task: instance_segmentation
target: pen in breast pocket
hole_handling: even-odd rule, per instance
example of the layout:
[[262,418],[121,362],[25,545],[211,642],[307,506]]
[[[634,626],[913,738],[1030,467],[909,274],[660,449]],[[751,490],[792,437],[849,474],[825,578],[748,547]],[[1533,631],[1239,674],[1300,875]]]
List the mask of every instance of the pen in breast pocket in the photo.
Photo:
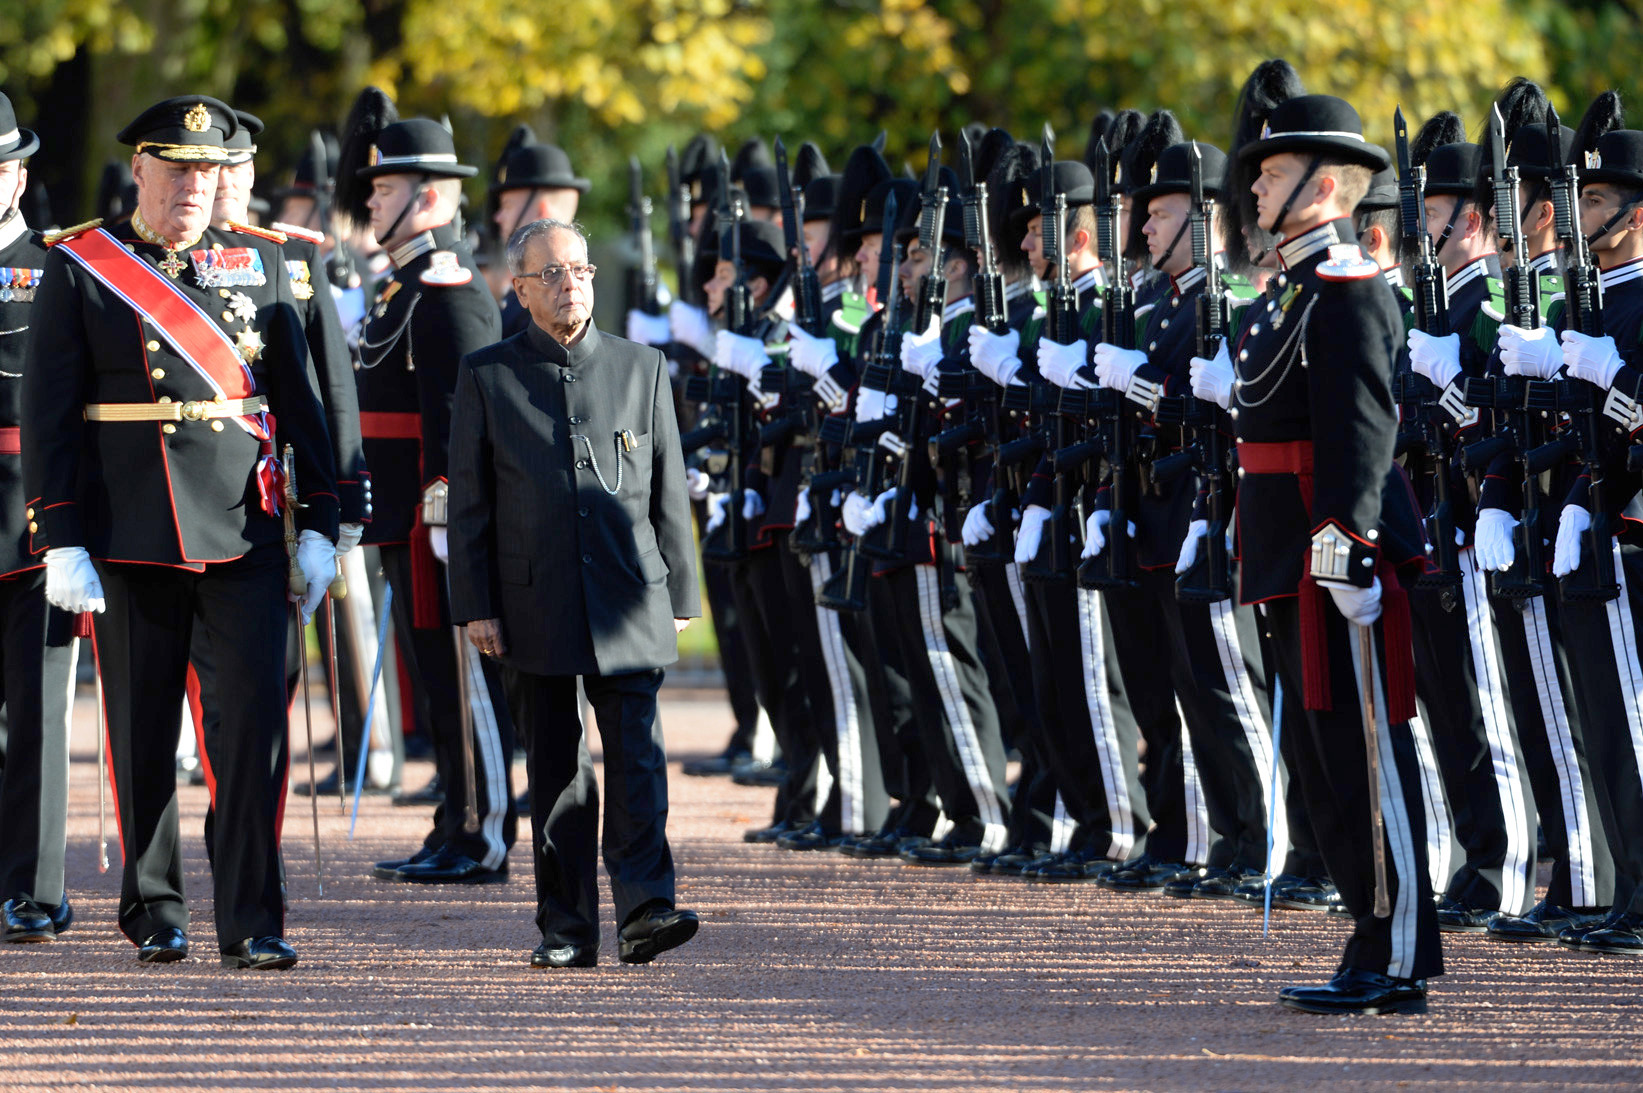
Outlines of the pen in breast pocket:
[[631,430],[624,429],[617,433],[617,440],[621,444],[623,452],[632,452],[636,446],[635,438]]

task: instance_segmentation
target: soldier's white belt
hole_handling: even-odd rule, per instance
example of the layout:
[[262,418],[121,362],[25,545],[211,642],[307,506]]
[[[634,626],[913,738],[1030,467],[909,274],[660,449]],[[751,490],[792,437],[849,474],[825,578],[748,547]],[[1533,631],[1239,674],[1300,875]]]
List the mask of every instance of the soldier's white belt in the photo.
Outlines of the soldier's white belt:
[[258,396],[245,399],[177,402],[164,398],[154,403],[111,403],[87,404],[84,409],[84,420],[107,422],[162,422],[201,421],[238,417],[266,412],[268,408],[266,398]]

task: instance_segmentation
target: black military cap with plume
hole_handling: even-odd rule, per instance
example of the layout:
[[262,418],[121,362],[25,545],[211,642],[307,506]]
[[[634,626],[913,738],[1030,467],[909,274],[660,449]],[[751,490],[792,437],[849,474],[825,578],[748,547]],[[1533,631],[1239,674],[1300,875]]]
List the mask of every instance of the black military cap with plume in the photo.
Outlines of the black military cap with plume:
[[[1101,143],[1105,145],[1108,155],[1109,170],[1115,174],[1120,166],[1124,148],[1138,136],[1146,121],[1146,116],[1139,111],[1132,109],[1125,109],[1118,112],[1104,131]],[[1094,172],[1096,145],[1086,146],[1084,162]]]
[[825,157],[817,145],[810,141],[806,141],[801,144],[793,163],[790,180],[793,186],[801,188],[806,186],[814,179],[832,173]]
[[[1517,163],[1517,157],[1513,153],[1519,131],[1529,126],[1544,126],[1549,102],[1542,88],[1525,77],[1519,76],[1513,78],[1495,99],[1494,109],[1502,117],[1508,163]],[[1490,112],[1480,129],[1476,140],[1481,147],[1479,170],[1473,197],[1479,208],[1492,211],[1494,160],[1491,132],[1494,113]]]
[[370,214],[366,206],[372,192],[372,182],[357,175],[358,170],[367,166],[378,133],[387,126],[397,121],[399,116],[395,105],[380,88],[369,86],[362,91],[353,104],[343,127],[338,159],[335,199],[335,212],[350,221],[358,229],[369,224]]
[[838,184],[831,236],[839,242],[838,254],[846,258],[853,258],[860,239],[865,201],[869,193],[881,182],[891,177],[892,173],[879,147],[874,144],[864,144],[855,148],[848,158]]
[[1004,156],[1016,154],[1017,142],[1005,129],[995,127],[987,131],[980,140],[972,142],[974,172],[977,180],[985,180],[990,178],[996,165]]
[[1465,130],[1461,119],[1453,111],[1440,111],[1425,122],[1410,143],[1410,158],[1413,166],[1424,166],[1434,150],[1445,145],[1465,142]]
[[1096,148],[1104,143],[1106,135],[1115,120],[1115,112],[1109,109],[1103,109],[1095,115],[1091,122],[1082,158],[1082,162],[1088,167],[1093,163]]
[[731,162],[729,175],[732,182],[739,184],[749,171],[758,168],[774,167],[774,163],[768,147],[761,138],[753,137],[743,142]]
[[1025,238],[1026,224],[1013,214],[1028,203],[1028,181],[1040,168],[1038,149],[1031,145],[1010,140],[1007,147],[1002,145],[987,177],[988,191],[988,213],[996,257],[1006,278],[1016,276],[1025,269],[1026,257],[1021,247]]
[[1242,88],[1235,108],[1226,179],[1227,202],[1222,206],[1226,236],[1233,269],[1246,271],[1256,265],[1279,240],[1259,227],[1255,198],[1250,188],[1259,172],[1259,164],[1249,162],[1238,154],[1240,149],[1259,139],[1273,110],[1280,105],[1305,94],[1305,87],[1294,69],[1284,58],[1266,60],[1256,67]]
[[[1120,192],[1130,194],[1151,182],[1158,158],[1166,148],[1183,142],[1185,138],[1179,122],[1171,111],[1162,108],[1149,116],[1139,133],[1123,150],[1118,185]],[[1145,261],[1148,255],[1142,230],[1147,219],[1145,207],[1134,207],[1129,215],[1123,256],[1133,261]]]
[[1586,110],[1577,128],[1573,146],[1569,150],[1569,161],[1583,165],[1585,154],[1596,151],[1600,138],[1610,132],[1624,128],[1625,121],[1624,111],[1619,94],[1610,90],[1601,93]]

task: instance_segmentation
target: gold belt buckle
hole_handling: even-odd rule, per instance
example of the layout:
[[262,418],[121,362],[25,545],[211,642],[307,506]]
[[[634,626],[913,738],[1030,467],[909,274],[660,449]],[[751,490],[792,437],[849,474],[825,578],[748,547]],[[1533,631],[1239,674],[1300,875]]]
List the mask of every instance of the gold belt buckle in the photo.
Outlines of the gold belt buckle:
[[209,404],[198,401],[188,401],[183,404],[180,410],[181,416],[184,420],[197,422],[205,420]]

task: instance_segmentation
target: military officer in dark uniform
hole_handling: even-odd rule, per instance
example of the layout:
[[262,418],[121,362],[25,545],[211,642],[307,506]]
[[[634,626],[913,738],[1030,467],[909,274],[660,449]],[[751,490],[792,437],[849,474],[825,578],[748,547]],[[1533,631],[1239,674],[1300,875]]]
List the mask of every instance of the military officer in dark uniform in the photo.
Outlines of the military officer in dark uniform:
[[[288,587],[310,614],[335,574],[336,476],[323,409],[308,379],[307,350],[280,247],[259,236],[210,228],[211,204],[225,139],[239,128],[233,111],[215,99],[192,96],[167,100],[145,111],[118,136],[131,146],[139,200],[131,220],[110,231],[88,225],[52,240],[36,305],[54,321],[32,325],[23,389],[22,441],[34,552],[45,551],[47,600],[67,611],[93,610],[124,858],[119,923],[145,963],[178,960],[188,953],[173,762],[191,633],[207,629],[218,663],[222,745],[213,757],[219,822],[236,835],[217,847],[213,871],[218,944],[225,967],[289,967],[298,957],[284,939],[277,833],[286,763],[285,643]],[[293,448],[297,511],[287,510],[278,449]],[[294,522],[290,556],[281,520]]]
[[[546,218],[571,224],[575,219],[580,200],[591,188],[590,180],[576,175],[568,155],[559,146],[548,143],[525,143],[509,149],[497,168],[496,179],[490,188],[496,208],[493,218],[501,240],[506,241],[521,225]],[[531,318],[510,286],[501,299],[503,336],[509,336],[524,330]]]
[[28,330],[38,320],[34,303],[47,256],[41,236],[28,227],[19,204],[29,177],[24,161],[40,147],[35,133],[18,126],[9,100],[0,93],[0,499],[0,671],[0,695],[5,705],[5,725],[0,734],[0,911],[0,941],[49,941],[68,926],[73,917],[64,889],[64,859],[68,780],[68,724],[77,650],[72,616],[46,604],[44,568],[30,552],[20,448],[20,377],[25,373]]
[[[410,674],[414,701],[426,709],[433,732],[436,766],[446,797],[420,850],[405,859],[377,864],[378,879],[424,883],[484,883],[506,880],[506,852],[515,839],[516,811],[509,779],[514,737],[497,667],[457,640],[451,625],[444,572],[446,466],[457,365],[463,355],[496,341],[501,331],[497,308],[455,226],[462,182],[477,169],[456,162],[451,134],[432,119],[397,120],[391,103],[377,89],[367,89],[355,106],[340,156],[338,199],[344,214],[370,229],[393,263],[393,275],[382,282],[359,335],[358,389],[365,457],[373,469],[373,518],[362,541],[381,548],[382,566],[394,592],[395,632]],[[478,831],[466,830],[465,722],[471,722]]]

